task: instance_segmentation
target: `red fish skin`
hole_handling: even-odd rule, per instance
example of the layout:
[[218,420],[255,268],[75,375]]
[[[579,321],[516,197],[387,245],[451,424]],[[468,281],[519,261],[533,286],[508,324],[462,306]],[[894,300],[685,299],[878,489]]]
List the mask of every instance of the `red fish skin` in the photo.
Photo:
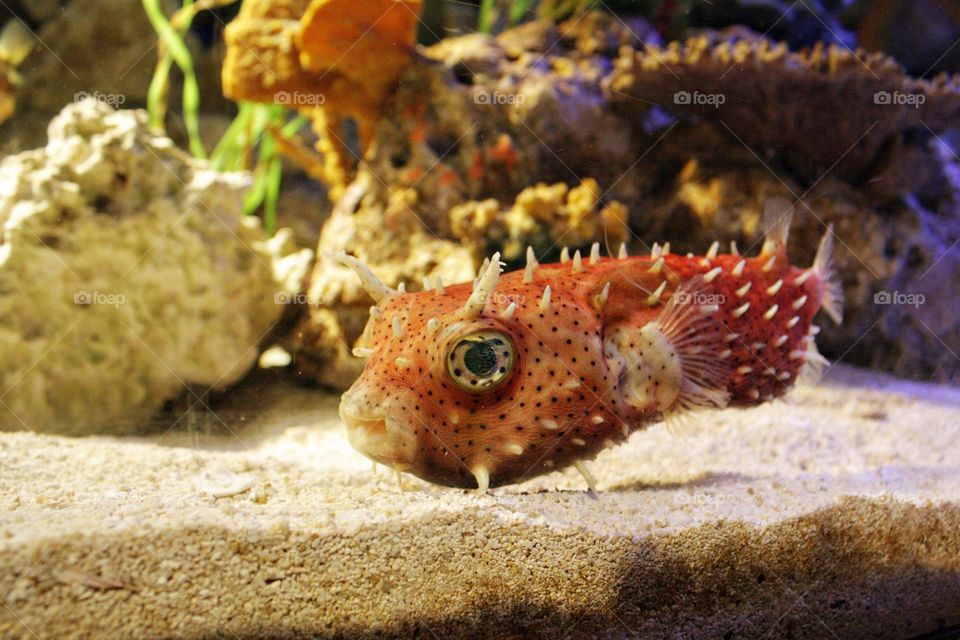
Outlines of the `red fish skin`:
[[[695,336],[702,353],[716,362],[730,406],[751,406],[781,395],[794,383],[805,358],[811,324],[821,302],[818,275],[789,265],[782,245],[775,252],[749,258],[732,255],[689,257],[664,254],[660,268],[654,256],[584,260],[578,273],[570,263],[539,266],[528,284],[522,270],[502,275],[478,318],[463,320],[461,312],[472,290],[471,284],[448,286],[442,293],[436,290],[394,295],[380,302],[358,345],[373,352],[359,381],[344,395],[341,408],[352,444],[374,460],[432,482],[457,487],[481,487],[478,474],[489,475],[489,487],[513,483],[595,457],[598,452],[663,417],[661,408],[632,405],[624,395],[624,374],[604,340],[613,330],[636,330],[656,323],[677,291],[689,296],[710,327]],[[516,348],[516,362],[508,380],[488,393],[476,394],[453,384],[445,366],[448,350],[464,336],[484,328],[506,333]],[[649,298],[665,280],[666,284],[656,301]],[[551,299],[545,309],[542,300],[549,285]],[[511,303],[516,307],[511,317],[505,318]],[[430,329],[431,317],[439,328]]]

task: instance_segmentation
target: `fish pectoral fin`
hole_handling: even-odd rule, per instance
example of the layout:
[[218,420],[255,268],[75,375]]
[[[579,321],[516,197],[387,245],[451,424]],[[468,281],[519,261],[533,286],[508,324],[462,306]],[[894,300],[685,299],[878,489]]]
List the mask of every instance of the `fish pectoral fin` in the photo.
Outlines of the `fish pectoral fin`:
[[833,225],[830,224],[819,245],[814,262],[811,268],[820,284],[821,296],[820,303],[821,307],[837,325],[841,324],[843,316],[843,287],[834,263],[834,232]]
[[716,311],[713,289],[699,276],[676,290],[657,319],[640,327],[620,326],[609,332],[606,347],[607,353],[617,353],[624,363],[624,374],[621,379],[620,389],[626,402],[637,409],[659,411],[667,418],[676,413],[704,407],[725,407],[729,401],[728,385],[732,368],[721,354],[727,349],[722,337],[727,333],[722,325],[711,318]]

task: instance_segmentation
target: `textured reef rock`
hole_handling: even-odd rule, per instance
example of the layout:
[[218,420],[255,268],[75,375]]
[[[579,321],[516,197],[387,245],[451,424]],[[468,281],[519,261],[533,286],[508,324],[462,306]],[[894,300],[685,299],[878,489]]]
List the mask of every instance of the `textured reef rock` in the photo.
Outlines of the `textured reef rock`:
[[143,111],[118,111],[92,100],[67,107],[50,125],[48,146],[5,158],[0,165],[0,356],[4,366],[0,376],[0,430],[29,429],[73,434],[129,431],[188,385],[221,388],[238,380],[256,361],[259,345],[297,294],[311,257],[310,251],[292,252],[286,232],[268,240],[255,218],[242,218],[242,197],[250,180],[245,174],[217,174],[178,150],[169,139],[150,134]]
[[[960,618],[960,391],[900,380],[839,366],[822,385],[794,390],[785,401],[752,409],[712,412],[677,435],[658,425],[603,453],[591,465],[600,495],[591,496],[574,470],[479,495],[406,480],[403,492],[389,473],[377,473],[345,440],[333,398],[294,386],[258,387],[255,396],[241,395],[262,415],[231,424],[234,433],[205,440],[203,450],[184,447],[188,434],[169,432],[161,445],[127,439],[72,439],[28,433],[0,434],[4,478],[0,491],[0,636],[7,638],[85,637],[175,638],[676,638],[686,640],[729,638],[956,638]],[[251,448],[235,452],[236,436]]]
[[[826,354],[914,376],[947,380],[952,376],[949,351],[960,352],[960,314],[952,309],[951,283],[960,275],[960,265],[948,250],[959,237],[957,160],[939,136],[960,120],[960,90],[953,79],[915,80],[889,58],[851,52],[837,45],[794,52],[744,29],[696,34],[683,42],[660,46],[656,33],[643,21],[590,11],[558,25],[534,21],[495,37],[477,34],[448,39],[420,51],[379,110],[378,120],[360,126],[371,133],[352,137],[343,96],[311,109],[324,153],[324,177],[339,205],[321,240],[321,249],[346,250],[367,261],[388,284],[470,273],[484,254],[500,249],[511,260],[527,242],[547,261],[565,244],[578,247],[600,239],[611,250],[626,237],[635,251],[668,239],[677,251],[703,252],[714,239],[736,240],[744,250],[756,244],[764,200],[782,195],[797,203],[791,254],[800,265],[812,258],[816,239],[833,221],[849,307],[843,327],[825,329]],[[347,273],[319,260],[312,286],[345,293],[323,298],[293,337],[300,364],[328,383],[344,387],[352,376],[348,350],[363,321],[363,297]],[[224,76],[242,78],[249,99],[264,99],[275,91],[309,91],[317,79],[299,65],[295,44],[301,23],[287,18],[285,36],[256,40],[282,64],[248,68],[227,64]],[[590,195],[589,224],[578,226],[562,210],[564,192]],[[276,33],[275,21],[244,21],[247,34]],[[887,292],[894,301],[922,294],[928,305],[883,304]],[[275,4],[292,16],[301,15],[308,1]],[[261,14],[279,10],[261,0]],[[463,257],[457,268],[449,263],[452,253]],[[343,357],[328,367],[330,352]]]

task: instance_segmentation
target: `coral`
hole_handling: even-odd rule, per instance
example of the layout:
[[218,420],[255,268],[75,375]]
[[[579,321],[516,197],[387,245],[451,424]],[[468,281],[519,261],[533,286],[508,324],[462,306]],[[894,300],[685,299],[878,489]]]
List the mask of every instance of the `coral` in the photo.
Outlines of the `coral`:
[[222,71],[224,94],[235,100],[274,102],[297,109],[312,116],[315,130],[321,135],[320,149],[324,152],[326,177],[334,200],[341,195],[341,175],[350,164],[347,147],[335,135],[348,117],[358,124],[361,148],[367,148],[386,96],[401,74],[411,63],[420,0],[369,0],[359,3],[348,0],[254,0],[243,3],[240,14],[226,29],[227,52]]
[[98,431],[123,432],[133,428],[188,385],[222,388],[238,380],[256,361],[258,345],[280,318],[305,274],[312,252],[292,250],[287,232],[268,240],[255,218],[242,218],[242,195],[250,183],[246,174],[219,174],[180,152],[168,138],[151,135],[142,111],[117,111],[93,100],[69,106],[50,123],[48,146],[5,158],[0,166],[0,292],[0,358],[5,364],[1,377],[0,429],[29,429],[80,434]]
[[627,212],[623,205],[614,200],[599,210],[601,193],[596,181],[588,178],[576,187],[570,188],[564,183],[549,185],[541,183],[523,190],[508,210],[502,210],[497,200],[470,201],[454,206],[449,213],[449,223],[452,234],[477,252],[475,258],[481,260],[497,247],[501,248],[504,259],[516,261],[521,258],[527,246],[532,246],[544,253],[560,245],[578,246],[588,244],[596,238],[605,237],[610,246],[616,247],[628,239]]
[[651,46],[641,51],[623,50],[608,81],[613,108],[644,112],[646,104],[663,104],[676,113],[693,114],[726,129],[747,144],[770,150],[799,175],[814,182],[828,171],[833,175],[858,184],[874,178],[903,157],[897,148],[906,145],[921,147],[927,138],[950,127],[960,116],[960,81],[944,76],[932,81],[912,79],[892,58],[820,44],[801,52],[790,52],[785,45],[758,36],[724,39],[703,35],[663,47]]
[[[330,170],[324,174],[335,200],[359,186],[364,193],[323,232],[321,250],[347,250],[367,261],[389,285],[428,276],[473,272],[481,258],[498,249],[511,259],[530,243],[544,260],[556,259],[556,241],[582,247],[595,239],[613,249],[625,211],[634,251],[667,239],[682,251],[704,252],[714,239],[736,239],[745,250],[757,240],[763,201],[772,196],[801,200],[790,254],[800,263],[810,258],[827,221],[836,223],[838,252],[848,300],[845,326],[824,329],[825,354],[921,377],[951,378],[940,349],[931,347],[939,336],[955,352],[960,342],[950,315],[924,316],[929,332],[910,309],[877,306],[871,301],[874,291],[915,289],[946,300],[953,267],[946,250],[960,235],[952,202],[959,197],[953,161],[936,138],[960,118],[960,91],[954,79],[916,80],[889,58],[821,45],[797,53],[744,29],[706,32],[663,46],[648,23],[592,11],[557,25],[538,20],[494,36],[474,34],[450,38],[423,50],[387,97],[360,164],[344,163],[341,150],[350,146],[339,121],[315,121]],[[310,354],[335,352],[347,358],[363,306],[341,296],[358,285],[339,281],[350,276],[320,261],[312,282],[336,294],[319,303],[299,326],[300,367],[323,371],[324,361]],[[602,194],[573,234],[570,230],[568,193]],[[420,254],[458,255],[458,266],[440,274]],[[909,316],[903,342],[875,320]],[[335,379],[344,379],[347,369],[337,365]],[[336,233],[349,218],[351,233]],[[708,105],[701,97],[724,96]]]

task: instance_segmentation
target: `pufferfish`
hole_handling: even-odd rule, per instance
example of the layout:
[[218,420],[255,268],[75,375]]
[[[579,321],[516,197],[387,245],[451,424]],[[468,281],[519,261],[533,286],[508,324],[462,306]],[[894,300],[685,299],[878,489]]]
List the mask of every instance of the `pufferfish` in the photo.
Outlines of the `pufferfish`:
[[361,376],[342,397],[339,410],[352,446],[376,462],[431,482],[454,487],[489,489],[575,465],[592,489],[594,482],[584,463],[636,431],[661,420],[670,421],[705,408],[750,407],[782,396],[805,370],[821,368],[826,361],[815,350],[813,318],[821,308],[839,324],[842,314],[842,290],[832,264],[832,228],[822,239],[813,265],[806,270],[788,264],[786,250],[789,215],[770,225],[759,257],[742,257],[733,244],[729,254],[720,254],[716,242],[704,256],[670,254],[669,245],[655,245],[649,255],[629,258],[622,246],[618,257],[601,257],[597,243],[586,258],[563,250],[559,264],[540,264],[528,248],[526,268],[505,274],[496,253],[473,283],[446,286],[438,279],[418,292],[396,291],[382,284],[364,264],[345,254],[328,256],[354,269],[376,304],[353,353],[367,360]]

